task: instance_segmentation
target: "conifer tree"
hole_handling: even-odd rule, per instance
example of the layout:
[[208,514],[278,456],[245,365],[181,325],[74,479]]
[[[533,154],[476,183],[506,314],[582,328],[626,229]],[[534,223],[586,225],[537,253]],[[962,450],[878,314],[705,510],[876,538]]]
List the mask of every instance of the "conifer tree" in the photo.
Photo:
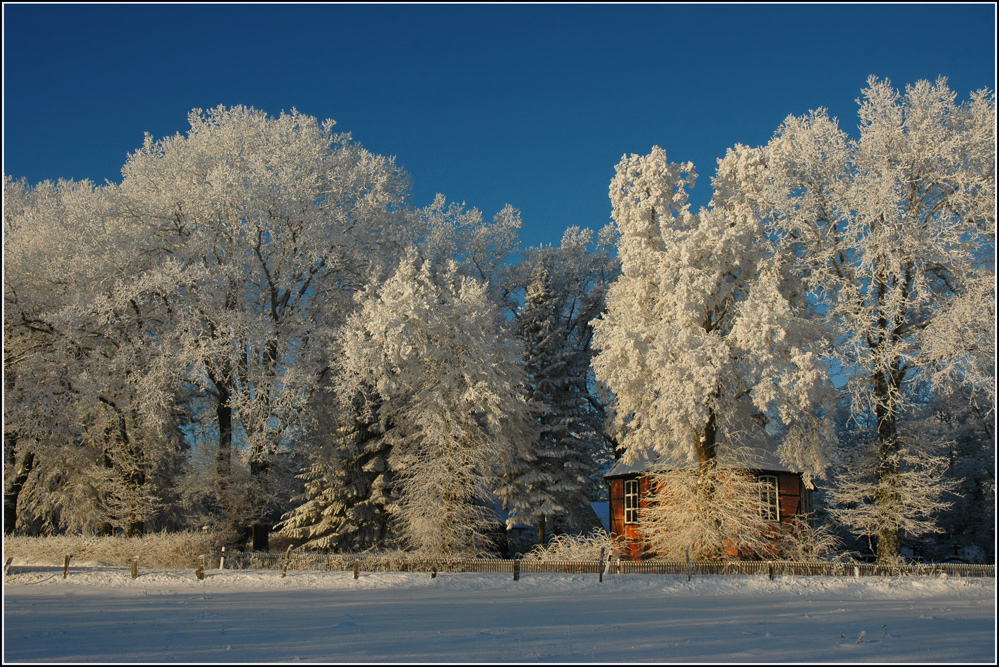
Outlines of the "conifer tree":
[[377,417],[377,405],[370,395],[359,390],[348,407],[338,409],[330,405],[316,407],[337,410],[339,420],[330,418],[317,425],[315,437],[319,442],[311,449],[309,466],[298,476],[305,484],[304,493],[294,500],[299,504],[285,516],[278,528],[281,533],[297,540],[304,540],[302,547],[334,551],[353,552],[386,546],[391,538],[390,528],[391,482],[392,474],[388,464],[390,448],[382,436]]
[[588,359],[571,341],[572,329],[566,321],[562,301],[553,291],[549,274],[542,262],[534,266],[523,306],[517,314],[518,330],[525,347],[528,402],[534,414],[536,433],[532,440],[529,458],[514,462],[508,478],[512,478],[511,488],[505,492],[512,497],[511,521],[524,520],[537,526],[539,543],[545,544],[547,531],[553,527],[550,521],[558,517],[566,527],[586,530],[583,508],[589,508],[588,485],[597,468],[598,449],[601,441],[587,419],[589,405],[587,401]]

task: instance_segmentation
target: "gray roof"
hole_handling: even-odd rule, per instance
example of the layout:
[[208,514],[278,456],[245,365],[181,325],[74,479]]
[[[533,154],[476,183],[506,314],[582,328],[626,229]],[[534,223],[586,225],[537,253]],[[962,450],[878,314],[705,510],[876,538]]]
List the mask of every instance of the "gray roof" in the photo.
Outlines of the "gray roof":
[[[756,435],[751,443],[746,443],[737,449],[719,443],[718,464],[725,466],[735,465],[744,469],[786,472],[801,472],[792,470],[782,462],[777,454],[778,443],[765,433]],[[656,454],[650,447],[639,452],[631,463],[625,463],[623,458],[617,461],[603,477],[607,478],[649,472],[666,458]],[[696,463],[688,461],[681,463],[667,466],[674,469],[693,467]]]

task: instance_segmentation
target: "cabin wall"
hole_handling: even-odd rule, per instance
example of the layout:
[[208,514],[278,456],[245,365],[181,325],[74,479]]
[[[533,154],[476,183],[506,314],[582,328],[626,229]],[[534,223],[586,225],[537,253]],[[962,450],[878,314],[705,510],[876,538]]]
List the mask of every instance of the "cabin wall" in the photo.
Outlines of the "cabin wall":
[[799,475],[792,473],[777,473],[778,481],[778,498],[780,509],[780,517],[781,523],[788,523],[793,521],[795,517],[805,513],[804,506],[804,488]]
[[[639,530],[637,524],[626,524],[624,518],[624,484],[625,480],[635,479],[635,475],[622,478],[613,478],[609,480],[610,489],[609,494],[610,531],[612,536],[620,536],[624,538],[625,542],[621,556],[627,559],[636,559],[646,557],[651,555]],[[639,511],[648,505],[651,495],[650,490],[650,480],[646,477],[639,477]]]
[[[609,508],[610,534],[615,537],[623,537],[625,541],[620,556],[626,559],[640,559],[654,556],[646,544],[636,524],[624,524],[624,481],[630,479],[636,479],[635,474],[630,476],[609,478]],[[786,472],[766,471],[756,471],[760,474],[775,475],[778,479],[778,494],[781,524],[792,523],[796,517],[806,514],[811,511],[811,503],[810,490],[805,487],[799,474]],[[650,500],[650,479],[644,475],[639,478],[639,509],[647,507]]]

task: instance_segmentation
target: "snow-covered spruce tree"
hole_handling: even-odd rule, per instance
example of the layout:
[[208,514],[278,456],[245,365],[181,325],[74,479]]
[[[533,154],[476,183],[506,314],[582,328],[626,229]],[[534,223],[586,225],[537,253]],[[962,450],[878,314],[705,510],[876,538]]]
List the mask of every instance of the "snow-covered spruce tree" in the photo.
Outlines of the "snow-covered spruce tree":
[[304,493],[296,499],[297,506],[285,516],[278,528],[282,534],[302,542],[302,548],[348,552],[387,547],[391,541],[392,472],[389,466],[390,447],[382,436],[381,427],[377,420],[378,402],[372,392],[358,391],[346,407],[329,392],[322,392],[314,399],[313,410],[317,410],[309,456],[309,466],[298,476],[305,481]]
[[[833,431],[827,414],[833,398],[828,376],[815,347],[822,342],[822,332],[809,320],[802,287],[777,257],[758,218],[747,208],[718,195],[728,187],[729,157],[719,163],[711,209],[690,213],[685,186],[694,179],[693,165],[668,163],[665,152],[656,146],[649,155],[622,158],[610,187],[613,215],[621,235],[618,246],[623,272],[607,293],[607,313],[594,323],[594,366],[597,377],[613,394],[611,428],[628,463],[644,452],[666,470],[696,467],[698,510],[709,515],[725,511],[716,471],[719,459],[738,466],[738,450],[766,438],[765,426],[781,435],[778,455],[787,464],[811,476],[824,472],[826,444]],[[741,505],[748,521],[756,511],[753,493]],[[723,546],[716,541],[706,552],[718,553]]]
[[942,532],[938,535],[928,535],[920,546],[924,554],[938,560],[955,555],[969,562],[982,563],[995,562],[996,497],[995,492],[995,422],[984,414],[974,400],[969,399],[970,388],[948,394],[932,394],[930,404],[921,407],[922,419],[913,424],[913,430],[928,434],[933,440],[943,443],[941,454],[946,460],[944,479],[955,487],[942,498],[951,506],[937,517],[937,526]]
[[524,346],[528,401],[535,414],[536,432],[529,449],[529,459],[511,461],[501,493],[511,510],[509,522],[525,521],[537,525],[539,543],[545,544],[546,531],[588,532],[593,526],[594,515],[588,503],[594,497],[593,480],[600,474],[600,463],[610,456],[602,428],[605,415],[593,392],[590,366],[592,330],[590,323],[603,309],[607,284],[616,275],[617,261],[610,256],[611,230],[608,226],[592,251],[593,232],[576,228],[567,229],[559,248],[543,247],[528,250],[521,269],[531,271],[523,305],[516,313],[518,332]]
[[839,489],[840,517],[860,533],[876,538],[879,563],[898,562],[901,538],[929,530],[941,500],[940,475],[933,474],[935,445],[905,423],[913,404],[913,390],[926,380],[935,391],[950,392],[958,385],[970,387],[973,399],[988,412],[994,411],[995,94],[983,89],[960,105],[944,79],[917,82],[902,95],[888,82],[870,78],[860,103],[859,139],[851,139],[822,108],[803,117],[788,117],[767,146],[756,150],[740,146],[730,152],[732,199],[752,208],[782,242],[782,252],[796,260],[799,273],[835,332],[833,358],[848,379],[844,391],[859,429],[868,428],[870,452]]
[[[147,243],[144,252],[159,258],[160,284],[173,287],[157,292],[173,312],[172,336],[188,380],[214,399],[218,454],[218,495],[232,522],[252,528],[254,548],[266,548],[274,508],[268,506],[272,459],[291,444],[304,407],[325,372],[327,338],[338,328],[374,264],[390,264],[401,246],[406,217],[398,213],[407,191],[407,180],[390,159],[369,153],[344,134],[334,134],[332,120],[322,123],[293,111],[275,118],[252,108],[221,108],[190,113],[190,132],[157,141],[148,136],[143,147],[127,158],[120,189],[122,213]],[[242,489],[228,483],[235,439],[241,435],[249,448],[252,484]],[[236,516],[237,495],[250,493],[250,516]]]
[[514,502],[510,521],[525,520],[536,525],[540,545],[545,543],[547,518],[568,514],[586,500],[584,489],[593,464],[583,449],[584,443],[575,436],[570,423],[578,409],[571,402],[575,393],[571,376],[572,356],[559,336],[562,332],[554,320],[556,308],[550,288],[547,271],[538,264],[526,293],[524,306],[518,314],[519,332],[525,346],[525,368],[529,403],[537,415],[537,434],[531,453],[533,461],[525,461],[526,470],[518,478],[520,493]]
[[363,388],[379,396],[378,419],[384,430],[382,438],[391,448],[388,465],[394,475],[393,509],[397,534],[404,546],[432,556],[482,552],[490,545],[482,527],[492,512],[489,500],[499,466],[515,454],[526,433],[526,406],[522,397],[523,373],[515,340],[505,332],[498,307],[489,299],[487,286],[461,274],[454,261],[437,270],[414,249],[405,256],[398,269],[384,284],[370,287],[360,298],[360,310],[349,318],[339,359],[344,380],[340,393],[347,396]]

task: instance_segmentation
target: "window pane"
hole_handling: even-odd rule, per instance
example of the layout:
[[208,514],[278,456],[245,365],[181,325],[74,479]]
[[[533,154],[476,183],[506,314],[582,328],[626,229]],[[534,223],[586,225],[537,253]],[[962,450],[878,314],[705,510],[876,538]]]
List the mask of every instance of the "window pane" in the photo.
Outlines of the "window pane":
[[624,519],[625,523],[637,523],[638,504],[639,494],[639,484],[637,480],[626,480],[624,483]]
[[760,494],[760,512],[762,517],[768,521],[780,521],[779,510],[778,481],[776,476],[768,475],[763,475],[759,478],[761,483]]

